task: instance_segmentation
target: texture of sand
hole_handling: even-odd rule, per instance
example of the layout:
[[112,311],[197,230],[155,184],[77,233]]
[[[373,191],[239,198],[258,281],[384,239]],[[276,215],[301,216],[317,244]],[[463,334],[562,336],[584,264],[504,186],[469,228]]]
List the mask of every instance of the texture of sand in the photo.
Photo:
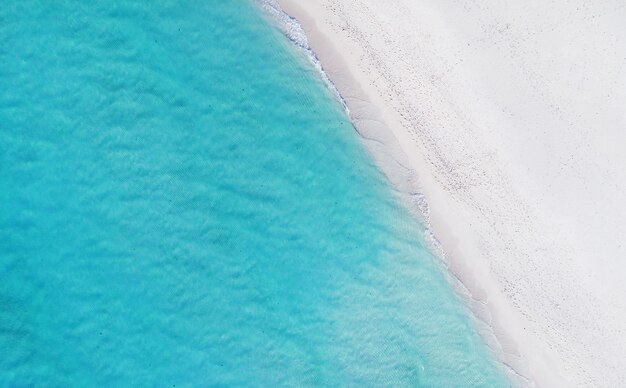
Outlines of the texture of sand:
[[488,343],[504,364],[520,376],[512,377],[518,385],[608,387],[626,386],[626,282],[622,281],[626,268],[626,154],[626,4],[617,0],[530,0],[526,1],[406,0],[278,0],[282,8],[302,24],[313,51],[350,109],[350,116],[362,136],[380,151],[378,159],[392,159],[403,173],[389,174],[398,186],[411,193],[417,183],[428,204],[427,223],[442,247],[449,270],[469,291],[476,315],[489,324],[498,341],[484,333]]

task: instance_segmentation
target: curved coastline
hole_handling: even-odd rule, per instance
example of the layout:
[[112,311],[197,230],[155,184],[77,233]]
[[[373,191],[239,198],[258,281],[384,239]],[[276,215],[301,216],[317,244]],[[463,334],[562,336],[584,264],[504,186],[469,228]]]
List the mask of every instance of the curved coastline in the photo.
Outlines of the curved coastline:
[[390,115],[385,113],[362,88],[361,84],[350,70],[345,58],[325,35],[316,26],[315,20],[301,7],[292,0],[254,0],[271,18],[296,47],[305,53],[330,91],[345,110],[353,126],[381,172],[385,175],[406,210],[419,220],[423,228],[420,232],[432,252],[442,265],[442,272],[462,303],[476,331],[481,337],[498,363],[502,372],[514,386],[532,387],[536,385],[524,361],[519,353],[508,351],[503,344],[512,340],[508,333],[498,331],[493,325],[493,312],[486,302],[474,296],[478,291],[472,289],[465,279],[468,275],[467,271],[454,267],[446,253],[448,246],[437,237],[449,232],[438,214],[432,214],[422,181],[432,179],[418,173],[422,163],[410,159],[402,145],[403,138],[391,126],[402,126]]

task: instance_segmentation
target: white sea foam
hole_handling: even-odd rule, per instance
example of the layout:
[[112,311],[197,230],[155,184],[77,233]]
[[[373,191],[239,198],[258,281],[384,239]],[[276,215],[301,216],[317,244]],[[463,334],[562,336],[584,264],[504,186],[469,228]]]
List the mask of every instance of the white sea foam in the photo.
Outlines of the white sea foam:
[[310,46],[305,32],[300,24],[297,20],[286,13],[282,9],[275,0],[254,0],[266,14],[276,21],[276,24],[287,38],[300,50],[305,54],[319,74],[327,87],[340,103],[345,111],[349,114],[349,109],[345,101],[337,89],[324,70],[320,61]]

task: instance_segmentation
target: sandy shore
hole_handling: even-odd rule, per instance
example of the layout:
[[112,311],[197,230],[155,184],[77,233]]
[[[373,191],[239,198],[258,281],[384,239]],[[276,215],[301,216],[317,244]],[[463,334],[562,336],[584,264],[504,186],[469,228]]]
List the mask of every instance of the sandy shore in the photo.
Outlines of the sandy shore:
[[449,270],[469,289],[476,314],[490,325],[498,341],[486,340],[500,359],[520,376],[515,384],[546,387],[564,386],[613,387],[626,385],[626,283],[621,280],[626,273],[626,172],[626,32],[626,6],[615,0],[593,2],[575,1],[475,2],[459,0],[392,1],[364,0],[278,0],[285,11],[300,22],[317,57],[348,105],[355,126],[379,152],[374,153],[382,164],[395,167],[385,171],[399,188],[411,194],[418,186],[428,205],[427,222],[442,247]]

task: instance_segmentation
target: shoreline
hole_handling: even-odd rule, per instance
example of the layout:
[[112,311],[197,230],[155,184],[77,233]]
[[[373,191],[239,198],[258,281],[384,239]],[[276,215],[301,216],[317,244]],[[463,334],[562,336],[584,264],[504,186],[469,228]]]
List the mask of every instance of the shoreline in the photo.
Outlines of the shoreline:
[[[416,175],[416,164],[420,169],[424,162],[409,159],[398,138],[399,134],[391,129],[387,120],[391,120],[371,101],[371,97],[360,88],[360,83],[349,69],[345,60],[325,35],[316,29],[314,20],[292,0],[274,0],[280,9],[271,12],[282,11],[296,22],[306,35],[305,41],[293,36],[293,29],[282,30],[299,49],[310,50],[311,60],[332,92],[343,106],[356,131],[381,172],[385,175],[407,210],[423,224],[423,236],[431,251],[440,262],[450,285],[467,310],[469,319],[493,356],[504,376],[516,386],[534,386],[524,365],[518,363],[520,355],[513,353],[507,353],[501,341],[511,341],[506,335],[498,334],[493,326],[493,316],[486,303],[476,297],[466,283],[468,274],[462,269],[451,266],[450,258],[440,239],[443,234],[445,241],[453,240],[454,236],[450,235],[446,225],[437,213],[433,216],[421,182],[425,177]],[[448,242],[452,247],[455,242]]]
[[[478,131],[471,132],[448,150],[446,142],[453,134],[438,135],[422,128],[443,118],[451,128],[460,123],[449,117],[456,113],[444,93],[425,96],[440,105],[420,113],[430,117],[420,122],[403,92],[404,77],[418,85],[406,69],[385,74],[386,67],[376,65],[385,61],[369,42],[378,31],[367,30],[367,21],[357,20],[354,25],[348,23],[345,14],[340,17],[342,0],[326,8],[321,0],[302,4],[296,0],[276,0],[281,9],[299,24],[305,33],[310,49],[348,110],[349,117],[379,166],[395,188],[412,202],[411,208],[422,219],[436,254],[440,256],[453,281],[460,285],[452,285],[478,321],[477,330],[503,367],[505,373],[516,386],[556,386],[597,384],[622,380],[618,374],[603,378],[587,364],[603,350],[601,342],[589,350],[599,331],[606,330],[615,331],[623,317],[619,315],[615,322],[600,322],[609,314],[597,307],[598,296],[587,297],[585,293],[591,290],[579,258],[574,258],[569,242],[550,239],[563,237],[550,227],[541,207],[520,192],[520,182],[511,172],[497,145]],[[603,359],[614,357],[613,364],[618,366],[622,356],[618,342]],[[563,319],[575,320],[600,312],[596,317],[588,317],[578,325],[565,326]],[[459,156],[470,157],[469,162],[450,159]],[[393,51],[395,41],[384,42]],[[460,153],[454,146],[468,147]],[[548,230],[553,233],[547,237],[541,234]],[[481,179],[490,184],[481,186]],[[579,283],[587,287],[578,290]],[[394,96],[394,87],[400,88]]]
[[[516,386],[533,386],[534,384],[526,374],[527,370],[518,364],[519,354],[506,353],[500,340],[511,340],[497,333],[492,325],[493,317],[485,302],[474,297],[472,291],[463,280],[466,276],[461,269],[452,267],[447,253],[438,237],[443,234],[446,240],[455,238],[447,234],[446,225],[436,215],[434,219],[424,194],[420,176],[416,174],[415,161],[410,160],[401,145],[395,132],[391,130],[379,108],[371,102],[370,97],[360,88],[360,84],[350,71],[346,62],[326,36],[315,30],[315,22],[293,2],[280,0],[274,0],[280,9],[275,9],[271,3],[265,2],[261,4],[271,6],[271,13],[282,12],[295,21],[305,34],[305,41],[296,35],[291,27],[282,30],[294,44],[307,53],[329,88],[343,106],[356,131],[381,172],[385,175],[406,209],[421,222],[423,237],[434,255],[442,264],[443,275],[448,278],[448,282],[464,306],[475,329],[494,358],[504,376]],[[442,230],[434,231],[433,222]],[[272,14],[275,19],[281,15]],[[284,24],[286,20],[278,20]]]

